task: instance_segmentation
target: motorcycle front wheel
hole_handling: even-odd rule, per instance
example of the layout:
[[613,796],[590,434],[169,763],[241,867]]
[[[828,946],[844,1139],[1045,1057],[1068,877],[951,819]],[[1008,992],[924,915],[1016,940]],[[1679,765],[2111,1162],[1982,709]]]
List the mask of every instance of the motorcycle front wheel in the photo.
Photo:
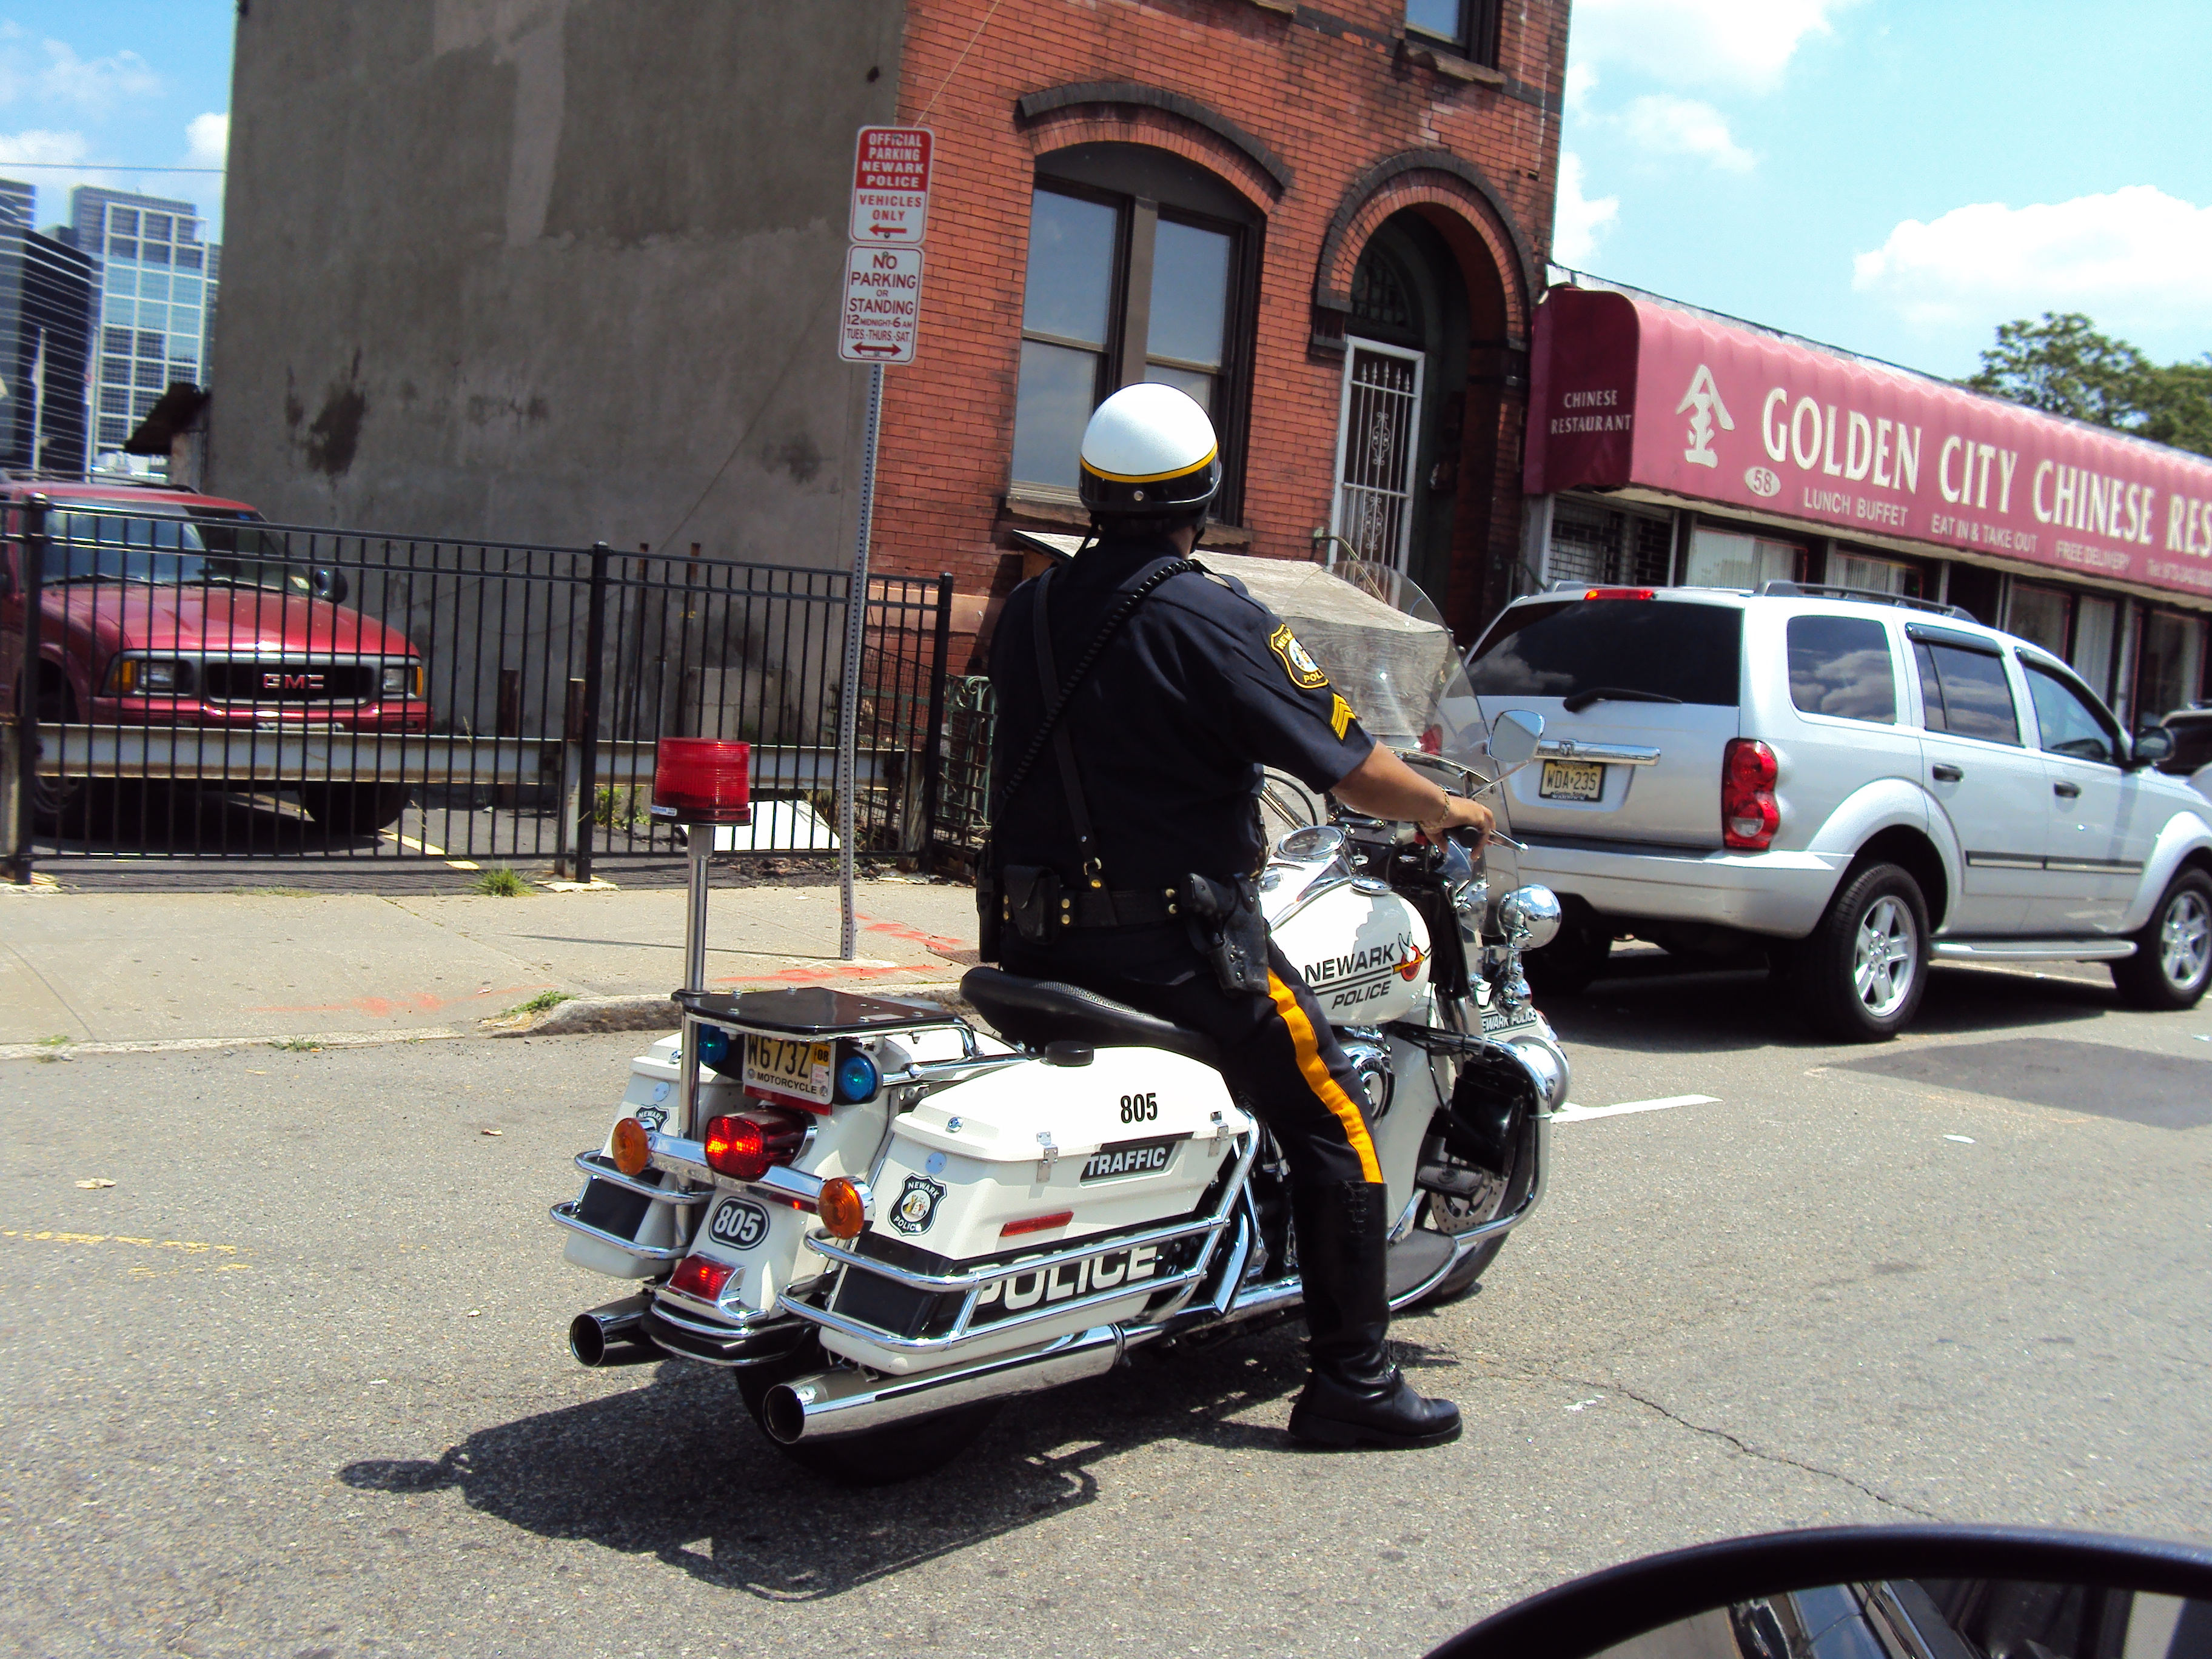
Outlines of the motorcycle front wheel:
[[870,1431],[785,1444],[768,1431],[764,1413],[766,1396],[776,1384],[824,1369],[830,1360],[811,1334],[793,1353],[781,1359],[734,1369],[738,1393],[764,1437],[785,1456],[810,1472],[846,1486],[866,1487],[892,1484],[933,1473],[967,1449],[997,1417],[1003,1401],[989,1399]]

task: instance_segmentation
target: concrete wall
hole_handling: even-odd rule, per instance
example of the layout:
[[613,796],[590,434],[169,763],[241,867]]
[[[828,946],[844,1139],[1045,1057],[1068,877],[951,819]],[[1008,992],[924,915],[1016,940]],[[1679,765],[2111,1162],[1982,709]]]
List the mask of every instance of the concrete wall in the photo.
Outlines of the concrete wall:
[[779,562],[837,565],[850,557],[866,373],[836,360],[835,331],[854,127],[895,116],[903,6],[896,0],[253,0],[239,7],[222,302],[214,349],[210,486],[288,521],[500,540],[588,544]]

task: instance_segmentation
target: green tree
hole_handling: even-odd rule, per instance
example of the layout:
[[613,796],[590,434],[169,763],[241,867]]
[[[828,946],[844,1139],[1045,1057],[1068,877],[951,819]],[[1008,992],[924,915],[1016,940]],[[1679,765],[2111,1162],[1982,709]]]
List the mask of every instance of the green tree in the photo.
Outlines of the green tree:
[[2198,362],[2158,367],[2130,343],[2101,334],[2086,314],[2045,313],[2039,320],[2019,319],[1999,325],[1995,345],[1981,353],[1981,370],[1965,384],[2037,409],[2105,426],[2203,454],[2212,455],[2212,353]]

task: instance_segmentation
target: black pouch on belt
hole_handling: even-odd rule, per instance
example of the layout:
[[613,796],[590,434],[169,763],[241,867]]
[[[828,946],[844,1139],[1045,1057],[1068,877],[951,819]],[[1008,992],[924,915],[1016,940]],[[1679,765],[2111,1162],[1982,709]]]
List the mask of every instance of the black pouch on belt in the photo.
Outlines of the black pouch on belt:
[[1224,992],[1266,994],[1269,989],[1267,926],[1259,907],[1256,881],[1247,876],[1224,882],[1194,872],[1183,878],[1182,902],[1191,919],[1188,925],[1194,944],[1206,958]]
[[979,933],[979,958],[985,963],[1000,961],[1005,918],[1004,900],[990,837],[985,836],[975,867],[975,886]]
[[1002,871],[1005,920],[1023,941],[1033,945],[1042,943],[1060,923],[1063,906],[1061,882],[1057,873],[1048,866],[1007,866]]

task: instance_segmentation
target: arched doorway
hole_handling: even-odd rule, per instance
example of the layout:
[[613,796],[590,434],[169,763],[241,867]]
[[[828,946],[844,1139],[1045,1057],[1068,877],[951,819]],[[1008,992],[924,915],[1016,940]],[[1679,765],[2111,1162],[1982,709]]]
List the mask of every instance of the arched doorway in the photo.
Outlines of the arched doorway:
[[1355,555],[1399,568],[1440,601],[1450,587],[1471,330],[1467,288],[1451,246],[1417,208],[1389,216],[1371,235],[1354,270],[1345,325],[1345,368],[1340,399],[1331,530]]

